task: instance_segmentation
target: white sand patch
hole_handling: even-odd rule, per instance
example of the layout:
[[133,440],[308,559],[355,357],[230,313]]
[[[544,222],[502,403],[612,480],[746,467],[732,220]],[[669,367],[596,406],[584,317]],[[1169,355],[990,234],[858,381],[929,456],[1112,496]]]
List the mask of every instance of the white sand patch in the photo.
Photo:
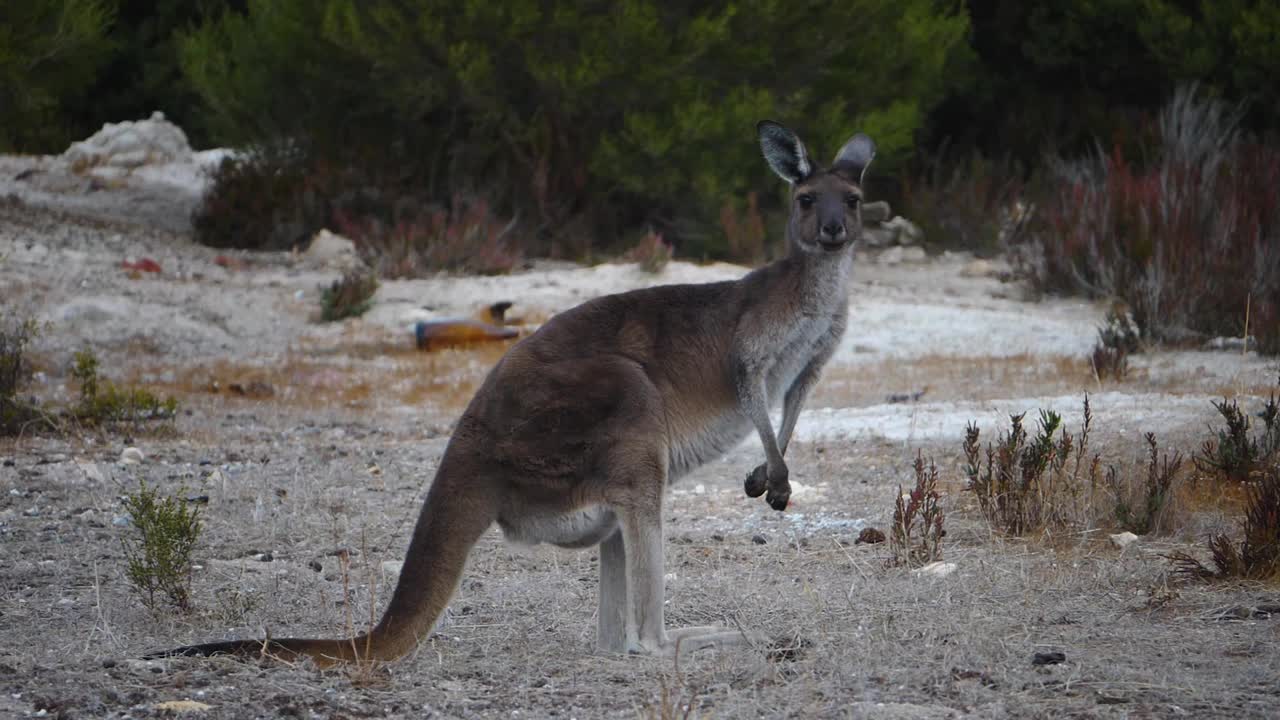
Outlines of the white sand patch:
[[573,267],[531,271],[502,276],[438,276],[433,278],[384,283],[377,296],[377,303],[364,320],[398,330],[409,328],[416,321],[466,316],[495,302],[506,300],[516,303],[510,312],[513,317],[532,313],[547,317],[599,296],[663,284],[702,283],[736,279],[749,272],[749,268],[723,263],[702,266],[684,262],[671,262],[660,274],[643,272],[637,265],[608,263],[590,267]]
[[[1068,430],[1077,434],[1082,421],[1082,395],[908,404],[885,404],[859,408],[815,408],[802,412],[795,431],[796,438],[805,441],[848,439],[878,439],[908,443],[938,441],[959,443],[963,438],[966,425],[972,421],[978,425],[984,439],[994,440],[997,432],[1008,431],[1010,414],[1027,413],[1023,424],[1030,432],[1036,429],[1040,410],[1052,410],[1061,415]],[[1161,393],[1129,393],[1113,391],[1090,395],[1094,427],[1137,439],[1145,432],[1165,433],[1193,426],[1200,429],[1218,415],[1203,396],[1184,396]]]
[[1023,354],[1069,356],[1086,356],[1096,341],[1101,314],[1091,303],[1049,300],[1037,305],[1013,300],[990,299],[983,303],[938,298],[880,297],[856,287],[851,297],[850,323],[833,363],[854,363],[879,361],[887,358],[911,358],[934,354],[956,357],[1005,357]]

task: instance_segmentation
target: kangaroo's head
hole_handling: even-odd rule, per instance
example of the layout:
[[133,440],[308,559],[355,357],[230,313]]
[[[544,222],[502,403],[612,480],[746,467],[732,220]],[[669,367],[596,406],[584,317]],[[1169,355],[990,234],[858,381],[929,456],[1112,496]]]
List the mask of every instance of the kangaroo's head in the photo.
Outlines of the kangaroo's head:
[[792,206],[787,233],[793,250],[808,254],[833,254],[846,251],[861,234],[862,177],[875,154],[875,145],[866,135],[856,134],[844,145],[829,168],[819,168],[811,161],[803,144],[793,132],[778,123],[766,120],[756,126],[765,159],[773,171],[792,185]]

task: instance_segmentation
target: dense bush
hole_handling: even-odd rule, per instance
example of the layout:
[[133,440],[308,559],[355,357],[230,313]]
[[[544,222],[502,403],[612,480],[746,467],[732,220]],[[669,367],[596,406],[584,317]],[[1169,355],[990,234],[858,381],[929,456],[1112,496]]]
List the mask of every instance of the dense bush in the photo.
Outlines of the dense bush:
[[1127,152],[1143,135],[1141,117],[1154,113],[1180,85],[1197,81],[1210,96],[1233,102],[1249,101],[1245,123],[1252,131],[1275,130],[1280,116],[1280,86],[1274,80],[1280,66],[1280,3],[1250,0],[1100,0],[1084,3],[1073,0],[970,0],[966,4],[972,24],[971,45],[977,60],[970,71],[959,76],[948,97],[930,117],[927,144],[934,147],[948,137],[960,148],[975,148],[992,158],[1010,153],[1029,167],[1039,166],[1045,148],[1072,154],[1085,150],[1099,137],[1107,147],[1119,142]]
[[1059,163],[1051,192],[1039,203],[1038,222],[1017,249],[1022,268],[1042,289],[1120,298],[1126,302],[1144,338],[1175,342],[1207,336],[1255,336],[1263,352],[1280,353],[1280,198],[1275,191],[1280,182],[1280,148],[1240,136],[1237,113],[1220,102],[1198,96],[1194,89],[1184,89],[1163,109],[1155,128],[1155,141],[1142,148],[1143,161],[1133,158],[1119,146],[1081,161]]
[[94,80],[98,64],[107,52],[106,31],[112,19],[113,4],[105,0],[23,0],[0,3],[0,151],[53,149],[68,136],[68,123],[64,108],[70,100],[82,95]]
[[67,99],[67,118],[72,134],[50,150],[59,152],[70,142],[97,130],[103,123],[146,118],[155,110],[164,112],[167,118],[182,127],[194,145],[205,148],[210,139],[200,98],[183,75],[178,60],[178,33],[227,11],[244,11],[244,0],[108,0],[115,16],[106,36],[108,50],[100,57],[92,90]]
[[224,137],[242,142],[300,141],[317,158],[360,166],[394,194],[406,185],[437,201],[462,190],[489,197],[501,214],[520,217],[527,235],[574,253],[592,238],[617,238],[617,230],[649,224],[696,254],[724,255],[728,243],[717,221],[722,206],[769,182],[752,135],[755,121],[774,116],[794,124],[824,157],[857,128],[875,137],[881,149],[878,170],[892,169],[910,154],[924,116],[943,94],[947,72],[964,54],[967,17],[955,6],[924,0],[874,0],[800,7],[776,2],[707,3],[691,8],[638,0],[622,3],[481,3],[283,0],[250,2],[248,15],[228,14],[191,32],[182,41],[182,64]]

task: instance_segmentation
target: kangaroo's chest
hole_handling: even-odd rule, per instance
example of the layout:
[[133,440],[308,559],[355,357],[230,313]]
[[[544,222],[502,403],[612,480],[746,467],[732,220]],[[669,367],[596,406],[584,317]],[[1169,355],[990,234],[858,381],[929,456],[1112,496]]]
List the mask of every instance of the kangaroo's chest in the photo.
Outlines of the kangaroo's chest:
[[769,367],[767,382],[770,405],[776,405],[803,371],[816,358],[822,355],[839,339],[844,327],[843,317],[835,310],[798,316],[778,344]]

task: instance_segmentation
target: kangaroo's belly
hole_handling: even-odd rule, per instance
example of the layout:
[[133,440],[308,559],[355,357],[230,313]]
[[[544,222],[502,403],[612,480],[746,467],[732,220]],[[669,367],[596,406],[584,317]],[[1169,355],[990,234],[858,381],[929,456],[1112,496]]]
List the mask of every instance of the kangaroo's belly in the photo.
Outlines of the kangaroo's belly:
[[534,545],[546,542],[568,548],[591,547],[609,537],[617,529],[617,519],[612,511],[602,506],[597,505],[568,511],[542,510],[527,507],[518,512],[513,512],[499,517],[498,524],[507,540],[519,544]]

